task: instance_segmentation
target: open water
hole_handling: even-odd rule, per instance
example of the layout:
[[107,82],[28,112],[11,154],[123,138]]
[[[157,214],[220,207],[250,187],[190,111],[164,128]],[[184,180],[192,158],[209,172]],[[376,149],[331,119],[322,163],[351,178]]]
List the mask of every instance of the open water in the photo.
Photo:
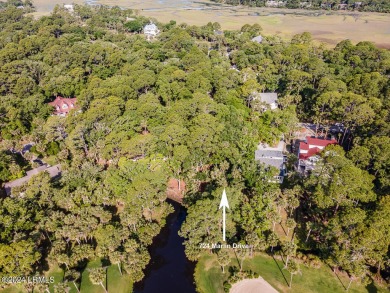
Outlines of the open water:
[[196,293],[193,276],[195,264],[191,262],[186,258],[184,250],[183,239],[177,234],[186,217],[186,210],[178,204],[171,201],[169,202],[175,207],[175,212],[168,216],[166,226],[161,230],[160,234],[156,236],[149,251],[151,255],[151,261],[145,271],[145,277],[141,282],[134,284],[134,293]]

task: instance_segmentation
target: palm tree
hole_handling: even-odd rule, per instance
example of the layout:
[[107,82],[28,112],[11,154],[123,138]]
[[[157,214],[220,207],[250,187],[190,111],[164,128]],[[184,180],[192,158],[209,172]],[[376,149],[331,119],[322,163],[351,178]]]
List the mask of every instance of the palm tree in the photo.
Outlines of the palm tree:
[[238,259],[239,259],[240,271],[241,272],[243,268],[243,262],[247,255],[247,249],[243,248],[239,248],[234,250]]
[[101,268],[95,268],[89,270],[89,277],[92,284],[97,285],[101,285],[105,292],[108,293],[103,283],[104,283],[106,275],[105,273],[105,269]]
[[54,293],[69,293],[70,289],[70,288],[66,283],[62,282],[54,286]]
[[123,255],[121,253],[117,251],[114,251],[109,254],[110,263],[111,262],[113,264],[117,264],[118,266],[119,271],[122,276],[121,263],[123,259]]
[[217,255],[217,257],[218,263],[221,265],[222,269],[223,274],[225,271],[224,269],[226,265],[228,265],[230,263],[230,259],[229,255],[227,251],[222,249],[222,251],[221,249]]
[[268,236],[267,241],[269,246],[271,246],[271,252],[273,252],[274,247],[278,245],[279,241],[279,240],[278,236],[274,233],[273,232]]
[[287,241],[282,244],[282,251],[285,255],[286,256],[285,267],[287,267],[289,259],[291,256],[295,255],[297,247],[295,243],[288,241]]
[[289,285],[290,289],[292,285],[292,281],[293,275],[300,273],[301,273],[299,265],[296,261],[292,260],[290,260],[287,265],[286,269],[289,271],[290,275],[290,283]]
[[41,292],[50,293],[48,285],[44,283],[39,283],[34,286],[34,291],[32,292]]
[[280,214],[275,210],[273,209],[269,212],[268,216],[269,218],[272,222],[272,232],[276,231],[275,230],[275,227],[276,223],[280,223],[281,219],[281,218]]
[[68,255],[64,254],[59,254],[57,255],[56,256],[56,260],[59,265],[65,265],[67,270],[69,270],[69,264],[70,260]]
[[70,270],[66,271],[64,279],[69,282],[72,282],[78,293],[80,293],[80,291],[76,284],[76,282],[80,279],[81,275],[77,270],[71,269],[73,270]]
[[293,218],[288,218],[286,221],[287,230],[287,234],[286,236],[290,235],[289,234],[290,229],[294,229],[296,227],[296,223]]

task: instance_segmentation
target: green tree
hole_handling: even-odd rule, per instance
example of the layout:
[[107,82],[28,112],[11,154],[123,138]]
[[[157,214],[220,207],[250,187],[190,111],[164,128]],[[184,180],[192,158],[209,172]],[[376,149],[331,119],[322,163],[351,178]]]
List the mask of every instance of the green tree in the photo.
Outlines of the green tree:
[[239,248],[235,249],[235,251],[236,255],[239,260],[240,267],[240,271],[242,271],[243,267],[243,263],[248,254],[248,250],[245,248]]
[[292,287],[292,283],[293,275],[295,275],[299,273],[301,273],[299,266],[299,265],[296,261],[292,260],[289,260],[288,264],[286,265],[286,269],[289,271],[290,275],[290,281],[289,285],[290,289]]
[[290,230],[295,228],[297,223],[295,221],[293,218],[288,218],[286,221],[287,233],[286,233],[288,237],[289,233]]
[[285,257],[285,268],[286,266],[287,268],[290,257],[295,256],[296,252],[297,246],[294,242],[290,241],[284,241],[282,244],[282,252],[284,253]]
[[78,293],[80,293],[80,291],[76,283],[77,282],[80,280],[81,274],[77,270],[73,269],[69,270],[68,269],[65,273],[64,280],[69,282],[73,283],[73,285]]
[[225,266],[227,266],[230,262],[230,258],[229,253],[225,250],[227,249],[221,249],[217,254],[217,258],[218,262],[221,266],[222,270],[222,273],[225,273]]
[[100,285],[104,290],[107,293],[106,286],[105,288],[104,283],[106,279],[106,272],[104,268],[95,268],[89,270],[89,278],[92,284],[96,285]]
[[69,292],[71,288],[65,283],[61,282],[56,285],[54,285],[54,293],[67,293]]

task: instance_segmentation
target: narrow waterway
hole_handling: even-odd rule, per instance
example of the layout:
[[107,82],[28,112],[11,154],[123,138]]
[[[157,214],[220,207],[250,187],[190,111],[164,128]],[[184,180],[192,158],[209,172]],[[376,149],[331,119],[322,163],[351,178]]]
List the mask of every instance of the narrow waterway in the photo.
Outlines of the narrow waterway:
[[134,293],[196,293],[195,288],[193,275],[195,265],[186,258],[183,243],[184,239],[179,236],[178,232],[186,217],[186,209],[174,202],[170,201],[176,211],[167,217],[167,223],[158,236],[156,236],[150,249],[151,261],[145,271],[145,277],[141,282],[134,284]]

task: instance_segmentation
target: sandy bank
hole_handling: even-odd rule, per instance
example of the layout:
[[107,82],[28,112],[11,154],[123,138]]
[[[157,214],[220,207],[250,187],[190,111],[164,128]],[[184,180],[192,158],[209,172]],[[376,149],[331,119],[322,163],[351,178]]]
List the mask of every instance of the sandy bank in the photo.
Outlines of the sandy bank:
[[261,277],[260,277],[256,279],[245,279],[233,285],[230,291],[230,293],[278,293],[278,291],[276,290],[267,282]]

